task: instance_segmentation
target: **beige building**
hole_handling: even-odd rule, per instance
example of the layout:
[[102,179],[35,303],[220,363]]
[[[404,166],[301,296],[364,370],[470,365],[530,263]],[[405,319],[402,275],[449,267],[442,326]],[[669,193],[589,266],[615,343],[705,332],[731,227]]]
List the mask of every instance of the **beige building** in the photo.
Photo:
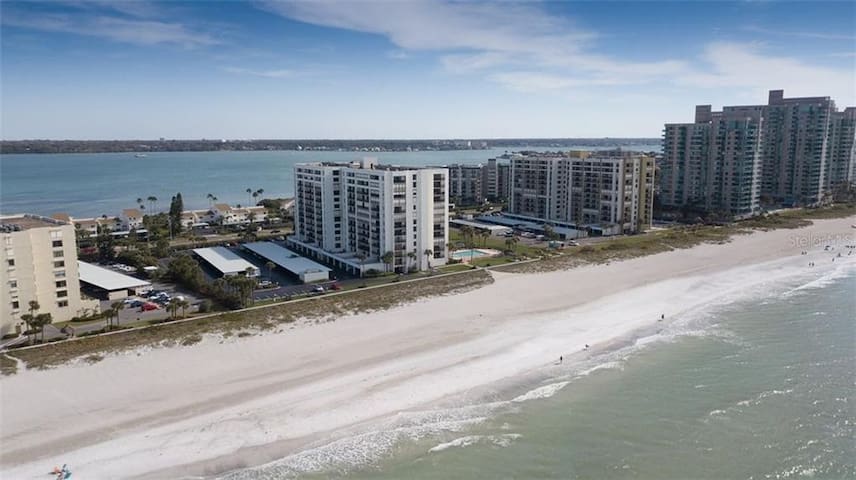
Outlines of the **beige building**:
[[508,213],[514,216],[545,223],[587,231],[595,235],[608,235],[639,232],[651,226],[653,209],[654,159],[640,153],[616,151],[551,153],[512,156],[511,169],[512,185]]
[[99,302],[81,297],[78,272],[75,231],[71,224],[54,219],[33,215],[0,216],[0,235],[4,246],[0,253],[0,266],[3,270],[3,283],[0,287],[0,335],[23,332],[26,327],[20,316],[29,312],[29,302],[35,300],[41,305],[37,313],[51,313],[53,322],[67,321],[89,309],[97,312]]

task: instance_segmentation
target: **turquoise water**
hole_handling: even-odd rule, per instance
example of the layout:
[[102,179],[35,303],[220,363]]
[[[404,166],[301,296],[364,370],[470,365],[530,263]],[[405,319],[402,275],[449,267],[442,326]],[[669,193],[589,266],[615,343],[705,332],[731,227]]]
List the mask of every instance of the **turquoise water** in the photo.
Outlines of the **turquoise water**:
[[476,403],[446,410],[400,413],[395,428],[383,429],[264,467],[234,472],[226,478],[257,479],[291,478],[412,479],[488,478],[493,479],[713,479],[856,478],[856,396],[853,389],[856,384],[856,277],[851,269],[845,277],[783,285],[779,291],[708,310],[671,334],[659,334],[647,341],[607,353],[575,373],[522,386],[518,393],[499,391]]
[[490,254],[482,252],[478,250],[473,249],[471,250],[460,250],[453,252],[452,257],[454,259],[467,259],[487,256]]
[[[317,161],[354,161],[366,156],[378,157],[381,162],[415,166],[460,163],[480,163],[504,153],[504,148],[484,150],[425,152],[385,152],[381,153],[284,151],[151,153],[141,159],[130,153],[77,154],[22,154],[0,156],[0,205],[4,214],[25,212],[48,215],[62,211],[78,217],[118,214],[122,209],[136,206],[136,199],[154,196],[159,199],[159,211],[168,208],[170,197],[181,191],[186,208],[208,208],[207,194],[211,193],[223,202],[246,205],[252,198],[247,198],[246,189],[264,189],[266,197],[289,197],[293,195],[293,164]],[[659,145],[637,146],[645,151],[661,149]]]

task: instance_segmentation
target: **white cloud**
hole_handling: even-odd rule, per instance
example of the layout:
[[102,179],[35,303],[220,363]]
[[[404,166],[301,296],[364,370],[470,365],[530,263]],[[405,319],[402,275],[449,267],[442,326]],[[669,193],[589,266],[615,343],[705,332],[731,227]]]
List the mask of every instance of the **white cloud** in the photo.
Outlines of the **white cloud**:
[[148,20],[131,19],[105,15],[91,15],[87,13],[61,14],[44,14],[36,16],[3,9],[2,26],[24,28],[43,31],[65,33],[103,38],[124,43],[147,46],[161,44],[172,44],[190,48],[220,44],[217,39],[208,34],[193,31],[183,24]]
[[704,71],[693,72],[674,78],[676,84],[707,88],[748,88],[763,91],[780,88],[785,89],[786,96],[832,96],[838,103],[851,105],[856,102],[856,75],[851,68],[838,69],[804,63],[793,58],[772,56],[764,53],[758,44],[718,42],[709,44],[701,56],[707,67]]
[[[783,86],[789,94],[834,95],[840,101],[853,102],[853,69],[838,69],[813,65],[797,59],[767,56],[758,45],[714,43],[703,47],[699,59],[664,59],[656,61],[631,61],[597,53],[595,43],[598,33],[578,26],[569,19],[551,15],[534,4],[446,2],[436,0],[425,2],[336,2],[265,1],[262,8],[291,19],[318,25],[382,35],[400,49],[438,52],[443,69],[454,74],[483,74],[486,79],[517,91],[536,92],[554,92],[588,86],[636,85],[672,85],[702,88],[746,88],[764,90]],[[835,34],[816,34],[809,32],[784,32],[790,35],[839,37]]]

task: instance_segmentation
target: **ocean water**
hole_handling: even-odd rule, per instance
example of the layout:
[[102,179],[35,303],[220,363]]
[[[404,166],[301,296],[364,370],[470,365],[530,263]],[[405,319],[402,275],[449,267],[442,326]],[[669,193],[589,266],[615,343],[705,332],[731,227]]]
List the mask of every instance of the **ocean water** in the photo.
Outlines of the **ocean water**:
[[[247,196],[246,189],[264,189],[264,196],[270,198],[293,196],[293,164],[320,161],[342,162],[358,160],[367,156],[377,157],[382,163],[419,166],[458,163],[472,164],[481,163],[504,153],[506,149],[496,148],[485,150],[398,152],[367,153],[357,152],[258,151],[248,152],[171,152],[151,153],[141,159],[130,153],[75,154],[20,154],[0,156],[0,213],[34,213],[44,215],[64,212],[80,218],[103,215],[118,215],[121,209],[135,207],[137,198],[158,197],[158,211],[167,210],[171,196],[180,191],[186,208],[200,209],[209,207],[208,193],[215,195],[222,202],[245,205],[253,199]],[[660,145],[641,145],[633,148],[643,151],[660,151]],[[567,149],[597,149],[583,145]]]
[[461,478],[521,479],[713,479],[856,478],[856,272],[852,265],[824,275],[792,279],[772,289],[766,287],[735,301],[706,309],[694,317],[668,325],[662,332],[601,355],[561,375],[545,378],[459,407],[418,412],[403,412],[369,432],[325,444],[270,464],[229,473],[225,479],[337,478],[350,479],[438,479]]

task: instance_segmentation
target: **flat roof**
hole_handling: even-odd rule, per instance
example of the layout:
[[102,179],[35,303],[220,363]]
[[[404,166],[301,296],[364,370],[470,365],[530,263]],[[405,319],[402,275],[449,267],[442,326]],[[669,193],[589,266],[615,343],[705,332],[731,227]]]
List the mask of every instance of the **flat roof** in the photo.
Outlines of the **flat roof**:
[[20,214],[18,215],[6,216],[0,217],[0,225],[4,231],[8,232],[29,230],[34,228],[55,227],[59,227],[70,224],[58,219],[29,214]]
[[78,266],[80,281],[108,291],[112,291],[147,286],[151,286],[150,282],[126,275],[95,265],[78,260]]
[[510,227],[499,225],[477,222],[472,221],[464,219],[452,219],[448,221],[453,224],[472,226],[470,227],[479,228],[493,230],[506,230],[510,229]]
[[258,255],[263,257],[271,261],[281,267],[291,272],[299,275],[305,272],[330,272],[331,269],[321,264],[307,258],[299,255],[291,250],[280,246],[272,242],[253,242],[244,244],[243,247]]
[[226,247],[216,246],[218,247],[201,248],[193,249],[193,252],[199,256],[223,274],[238,273],[245,272],[247,268],[252,268],[255,272],[258,268]]

